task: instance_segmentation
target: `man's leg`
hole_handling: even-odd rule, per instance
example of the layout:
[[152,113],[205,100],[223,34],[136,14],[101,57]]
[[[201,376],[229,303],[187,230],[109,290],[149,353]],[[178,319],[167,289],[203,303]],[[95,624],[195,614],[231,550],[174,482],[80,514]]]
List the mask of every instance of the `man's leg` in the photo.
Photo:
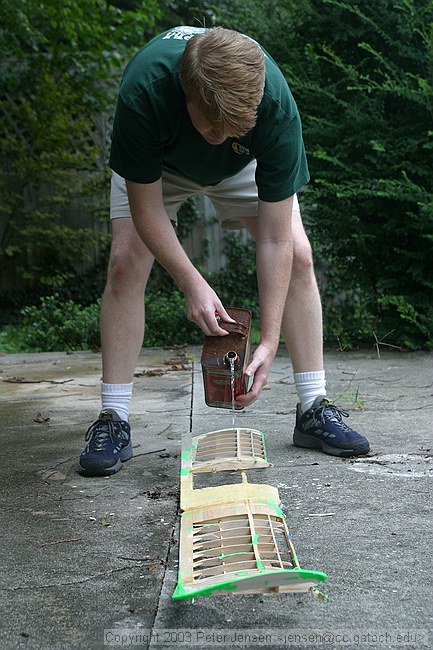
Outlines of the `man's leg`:
[[80,457],[80,468],[83,473],[89,475],[107,475],[118,471],[122,465],[122,461],[129,460],[132,456],[132,446],[128,421],[129,405],[132,394],[132,383],[134,370],[143,341],[144,331],[144,292],[154,259],[136,232],[131,217],[112,219],[112,240],[106,285],[102,301],[100,323],[102,350],[103,380],[101,386],[101,398],[102,406],[99,418],[90,428],[86,434],[87,446]]
[[103,382],[111,384],[125,384],[131,382],[137,359],[143,343],[144,331],[144,293],[154,259],[138,235],[131,218],[112,219],[112,232],[113,236],[108,267],[107,280],[102,302],[100,323],[101,333],[103,376]]
[[[282,331],[292,362],[295,384],[299,399],[294,436],[294,444],[301,447],[318,448],[329,454],[339,456],[353,456],[367,453],[370,447],[367,439],[343,423],[342,416],[347,414],[339,409],[326,398],[323,355],[322,314],[321,302],[314,270],[311,247],[304,229],[297,204],[294,200],[294,209],[292,218],[293,228],[293,260],[291,280],[283,316]],[[256,239],[257,230],[257,216],[240,220]]]
[[326,397],[323,349],[322,306],[318,287],[314,271],[312,252],[311,247],[303,226],[299,209],[298,202],[294,200],[294,208],[292,214],[292,228],[294,247],[294,253],[291,279],[282,322],[282,333],[290,355],[294,374],[294,378],[302,412],[308,411],[318,396]]
[[[322,311],[320,297],[313,266],[311,247],[302,224],[297,200],[294,200],[294,207],[292,219],[292,227],[294,246],[294,254],[291,279],[282,322],[282,333],[291,358],[295,381],[299,397],[304,410],[310,407],[318,395],[325,396],[325,377],[323,359]],[[257,236],[257,217],[240,219],[241,223],[247,228],[255,240]]]
[[292,274],[282,324],[282,332],[292,361],[295,384],[300,401],[297,407],[296,422],[293,440],[295,446],[320,449],[328,454],[343,457],[357,456],[367,453],[370,447],[366,438],[350,428],[342,419],[347,414],[326,398],[323,355],[322,312],[320,296],[314,272],[312,250],[302,223],[300,212],[295,204],[295,209],[292,214],[292,227],[294,247]]

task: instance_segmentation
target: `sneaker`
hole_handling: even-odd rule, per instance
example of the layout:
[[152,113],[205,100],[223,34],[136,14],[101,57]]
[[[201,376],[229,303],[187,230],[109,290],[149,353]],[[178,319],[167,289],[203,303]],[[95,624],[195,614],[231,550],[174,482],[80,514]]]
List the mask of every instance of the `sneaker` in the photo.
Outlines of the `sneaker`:
[[86,432],[85,439],[88,443],[85,449],[81,454],[79,464],[81,473],[90,476],[103,476],[110,475],[120,470],[122,466],[122,461],[128,461],[133,455],[129,422],[122,421],[114,409],[105,409],[99,414],[99,419],[92,424]]
[[296,425],[294,431],[293,442],[295,446],[306,448],[317,448],[328,454],[341,457],[348,457],[362,455],[369,452],[370,446],[366,438],[351,428],[342,420],[342,416],[349,417],[348,413],[340,409],[324,396],[319,396],[315,400],[311,408],[302,414],[299,403],[297,407]]

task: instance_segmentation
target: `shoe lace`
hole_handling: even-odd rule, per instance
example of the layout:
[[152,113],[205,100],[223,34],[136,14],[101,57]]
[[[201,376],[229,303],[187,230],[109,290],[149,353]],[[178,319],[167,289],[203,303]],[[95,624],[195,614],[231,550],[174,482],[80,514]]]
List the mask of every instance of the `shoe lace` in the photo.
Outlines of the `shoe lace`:
[[99,419],[90,426],[85,435],[85,440],[87,443],[92,437],[93,446],[96,451],[103,451],[109,442],[114,443],[113,435],[116,435],[116,427],[117,423],[113,423],[112,421]]
[[325,424],[326,419],[331,421],[339,428],[344,431],[350,428],[343,422],[342,417],[349,417],[349,413],[343,409],[339,408],[332,402],[327,401],[319,407],[315,413],[315,416],[320,419],[320,424]]

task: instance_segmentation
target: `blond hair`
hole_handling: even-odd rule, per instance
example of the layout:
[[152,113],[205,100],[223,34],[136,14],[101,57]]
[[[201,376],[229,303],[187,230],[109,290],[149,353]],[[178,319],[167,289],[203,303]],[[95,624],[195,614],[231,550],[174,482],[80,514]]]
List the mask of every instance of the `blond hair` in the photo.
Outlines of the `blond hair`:
[[264,54],[256,42],[252,39],[233,30],[217,27],[193,36],[188,42],[181,60],[180,71],[180,81],[188,102],[193,102],[211,124],[229,135],[242,136],[254,127],[257,117],[257,108],[263,95],[265,76]]

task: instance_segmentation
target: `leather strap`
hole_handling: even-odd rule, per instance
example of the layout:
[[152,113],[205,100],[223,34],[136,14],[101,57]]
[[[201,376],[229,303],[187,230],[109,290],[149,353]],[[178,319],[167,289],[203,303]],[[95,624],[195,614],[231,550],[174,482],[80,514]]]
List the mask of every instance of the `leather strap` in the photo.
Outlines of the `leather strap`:
[[227,331],[231,333],[235,333],[240,334],[243,338],[247,338],[248,334],[248,328],[243,324],[238,322],[234,323],[219,320],[219,326]]

